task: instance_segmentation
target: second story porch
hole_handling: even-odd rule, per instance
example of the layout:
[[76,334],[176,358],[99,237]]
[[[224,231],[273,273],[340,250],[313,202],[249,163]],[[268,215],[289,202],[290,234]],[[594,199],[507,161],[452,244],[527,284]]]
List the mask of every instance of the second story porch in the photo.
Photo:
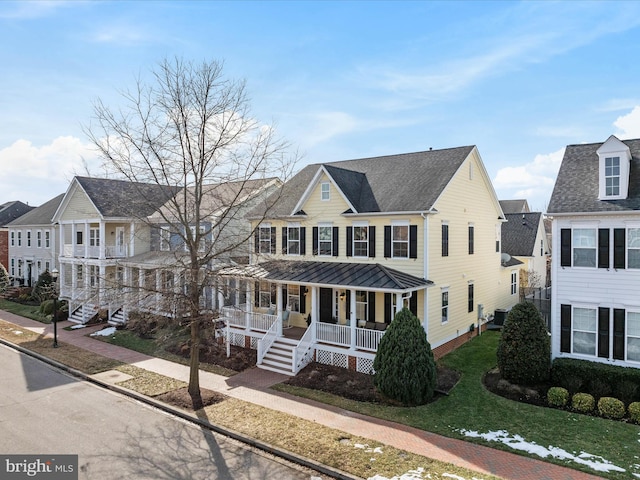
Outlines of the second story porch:
[[60,257],[69,258],[103,259],[118,258],[123,258],[133,255],[135,248],[135,235],[136,231],[134,222],[107,222],[103,220],[88,220],[79,222],[61,223],[60,228]]

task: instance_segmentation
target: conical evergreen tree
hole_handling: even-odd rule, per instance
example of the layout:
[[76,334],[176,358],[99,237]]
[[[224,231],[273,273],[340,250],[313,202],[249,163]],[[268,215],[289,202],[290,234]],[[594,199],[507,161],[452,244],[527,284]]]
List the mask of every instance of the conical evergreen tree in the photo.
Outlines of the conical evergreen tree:
[[381,393],[387,397],[401,402],[405,405],[420,405],[426,403],[433,398],[437,377],[436,367],[432,351],[425,332],[418,318],[414,315],[407,308],[403,308],[395,317],[382,338],[374,362],[374,384]]

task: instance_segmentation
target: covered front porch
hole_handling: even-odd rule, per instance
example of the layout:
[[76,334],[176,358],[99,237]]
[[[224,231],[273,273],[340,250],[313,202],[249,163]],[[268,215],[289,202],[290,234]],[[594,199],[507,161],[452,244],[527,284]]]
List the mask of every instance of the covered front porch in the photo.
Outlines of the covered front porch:
[[410,308],[417,316],[419,304],[426,298],[423,292],[432,282],[374,264],[359,264],[328,262],[297,262],[275,261],[253,266],[228,268],[222,272],[223,278],[233,279],[233,285],[244,286],[237,289],[235,298],[245,300],[221,308],[221,318],[225,324],[225,334],[228,343],[258,349],[258,366],[293,375],[313,360],[369,373],[381,338],[396,312],[405,307]]

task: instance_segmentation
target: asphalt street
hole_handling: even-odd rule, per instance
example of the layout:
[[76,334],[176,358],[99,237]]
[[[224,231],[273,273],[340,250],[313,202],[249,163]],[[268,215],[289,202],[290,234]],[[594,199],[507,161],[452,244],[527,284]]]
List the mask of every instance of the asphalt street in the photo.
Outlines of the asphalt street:
[[86,479],[221,479],[279,479],[306,480],[321,478],[318,474],[281,461],[233,440],[218,435],[122,395],[76,379],[38,360],[0,345],[0,454],[78,454],[79,479]]

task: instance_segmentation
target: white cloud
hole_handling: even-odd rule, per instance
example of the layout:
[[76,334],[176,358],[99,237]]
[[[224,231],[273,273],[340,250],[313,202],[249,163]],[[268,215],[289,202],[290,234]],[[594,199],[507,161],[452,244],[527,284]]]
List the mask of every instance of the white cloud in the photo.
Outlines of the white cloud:
[[625,115],[618,117],[613,124],[618,130],[616,136],[621,139],[625,139],[640,138],[640,106],[635,106],[631,112]]
[[35,206],[43,203],[66,190],[70,181],[74,174],[86,174],[85,164],[90,168],[97,168],[99,164],[97,154],[90,144],[83,143],[76,137],[67,136],[54,139],[50,144],[42,146],[35,146],[30,141],[22,139],[15,142],[8,147],[0,149],[0,189],[3,193],[4,201],[15,200],[21,200]]
[[536,211],[543,210],[549,200],[564,153],[565,147],[548,154],[538,154],[532,162],[518,166],[511,166],[500,169],[492,181],[500,199],[526,198],[531,208]]

